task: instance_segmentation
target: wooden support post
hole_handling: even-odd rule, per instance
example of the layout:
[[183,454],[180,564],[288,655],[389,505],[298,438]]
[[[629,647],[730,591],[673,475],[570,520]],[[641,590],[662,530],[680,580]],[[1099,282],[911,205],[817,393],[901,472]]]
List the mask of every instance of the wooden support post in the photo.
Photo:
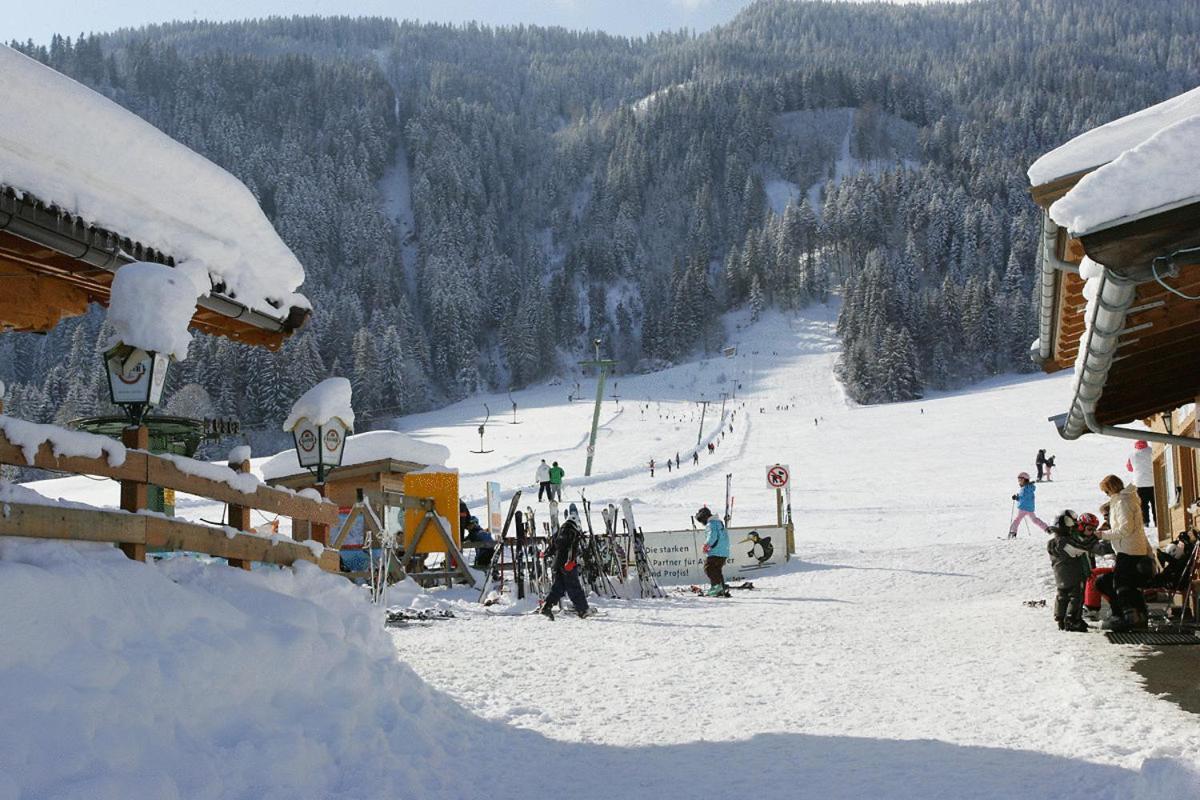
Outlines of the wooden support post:
[[[251,511],[250,507],[233,504],[228,504],[228,525],[242,531],[248,532],[252,531],[251,518]],[[251,570],[251,562],[247,560],[238,558],[228,558],[229,566],[247,570]],[[230,464],[231,468],[240,473],[250,473],[250,461],[246,460],[238,464]]]
[[[324,523],[312,522],[309,527],[309,533],[311,540],[315,541],[326,547],[329,546],[330,525]],[[315,484],[315,489],[322,497],[326,497],[326,485],[322,483]]]
[[[133,480],[122,480],[120,486],[120,506],[122,510],[135,513],[148,507],[148,485],[144,482]],[[126,448],[146,451],[149,447],[149,428],[143,425],[136,427],[126,427],[122,432],[122,443]],[[146,544],[142,543],[120,543],[120,548],[129,558],[144,562],[146,558]]]

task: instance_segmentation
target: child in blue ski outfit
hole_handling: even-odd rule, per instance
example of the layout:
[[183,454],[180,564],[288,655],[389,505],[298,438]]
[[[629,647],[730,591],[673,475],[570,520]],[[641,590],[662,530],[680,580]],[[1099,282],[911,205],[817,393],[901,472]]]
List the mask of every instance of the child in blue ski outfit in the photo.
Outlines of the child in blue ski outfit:
[[722,521],[714,516],[708,506],[702,506],[694,518],[708,529],[708,536],[703,549],[706,555],[705,572],[710,581],[710,589],[705,593],[709,596],[730,596],[723,577],[723,567],[730,555],[730,543],[728,534]]
[[1035,515],[1035,497],[1036,487],[1032,482],[1028,473],[1022,471],[1018,476],[1019,491],[1011,497],[1017,504],[1017,512],[1010,523],[1009,538],[1015,538],[1020,524],[1024,519],[1028,518],[1043,531],[1047,531],[1048,525]]

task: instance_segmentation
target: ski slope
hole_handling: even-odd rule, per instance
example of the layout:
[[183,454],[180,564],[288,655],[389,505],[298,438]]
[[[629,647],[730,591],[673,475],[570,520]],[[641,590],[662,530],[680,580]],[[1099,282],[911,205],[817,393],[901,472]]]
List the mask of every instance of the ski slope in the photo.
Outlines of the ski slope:
[[[594,620],[547,620],[453,603],[466,620],[395,632],[397,651],[420,675],[476,713],[566,742],[595,743],[645,751],[643,775],[666,772],[691,787],[693,770],[712,778],[716,791],[756,797],[856,797],[1128,797],[1148,778],[1132,773],[1150,759],[1157,778],[1173,786],[1195,786],[1178,764],[1196,764],[1200,748],[1195,718],[1142,690],[1129,667],[1138,650],[1109,645],[1101,636],[1061,634],[1045,609],[1026,608],[1022,600],[1054,597],[1043,533],[1024,530],[1016,541],[1005,541],[1017,471],[1030,469],[1039,446],[1058,456],[1057,480],[1039,486],[1039,510],[1048,519],[1061,507],[1095,510],[1102,500],[1096,485],[1104,474],[1123,470],[1126,443],[1089,436],[1072,444],[1059,440],[1045,418],[1066,405],[1070,377],[1011,377],[912,403],[860,408],[846,400],[831,372],[837,355],[833,308],[818,308],[795,318],[774,314],[751,326],[729,326],[739,353],[619,381],[620,403],[605,401],[595,476],[580,479],[591,403],[566,403],[564,385],[517,394],[519,426],[494,416],[484,437],[491,454],[477,455],[480,399],[399,421],[400,427],[450,447],[468,492],[486,478],[529,491],[539,458],[558,460],[568,470],[566,500],[583,490],[598,503],[630,496],[645,529],[683,527],[701,502],[722,503],[725,473],[734,474],[736,524],[770,524],[775,510],[764,469],[776,461],[792,466],[798,559],[732,600],[593,601],[608,613]],[[696,397],[716,398],[731,380],[740,382],[732,433],[694,469],[689,462],[699,425]],[[662,461],[679,449],[683,470],[649,477],[649,457]],[[628,797],[653,797],[664,793],[629,787]],[[499,395],[487,401],[494,412],[507,399]]]
[[[701,360],[649,375],[620,377],[603,405],[594,476],[582,478],[595,383],[580,377],[583,400],[568,402],[575,378],[516,392],[516,426],[507,394],[471,398],[448,408],[395,420],[396,428],[449,447],[467,499],[481,512],[486,479],[529,493],[521,504],[538,506],[533,479],[539,459],[558,460],[567,471],[565,499],[634,500],[639,524],[647,530],[684,527],[700,503],[721,506],[726,473],[734,475],[735,524],[770,524],[775,510],[764,472],[775,461],[791,465],[798,557],[732,599],[594,600],[604,615],[588,620],[529,616],[530,602],[483,608],[472,591],[392,592],[395,603],[454,608],[460,619],[392,631],[395,663],[342,674],[334,657],[300,684],[301,669],[282,674],[272,696],[323,705],[303,712],[338,735],[323,746],[310,793],[295,779],[289,796],[323,797],[335,788],[346,796],[664,798],[738,794],[755,798],[1068,798],[1191,797],[1200,793],[1200,735],[1193,716],[1145,692],[1130,667],[1140,650],[1056,630],[1048,612],[1021,603],[1054,595],[1042,533],[1024,530],[1016,541],[1004,541],[1017,471],[1029,469],[1040,446],[1059,457],[1055,481],[1038,488],[1039,511],[1047,520],[1060,507],[1096,510],[1099,477],[1124,469],[1126,444],[1096,437],[1063,443],[1044,419],[1066,406],[1069,376],[1008,378],[910,403],[861,408],[847,401],[834,377],[836,308],[818,307],[796,317],[770,313],[757,323],[730,317],[728,338],[738,355]],[[211,577],[188,571],[181,588],[194,592],[210,587],[239,607],[239,637],[259,636],[262,664],[273,664],[273,638],[252,625],[270,575],[213,568]],[[200,719],[231,718],[212,732],[227,749],[231,730],[273,730],[275,723],[252,699],[265,688],[250,682],[235,706],[216,705]],[[244,775],[261,755],[254,749],[204,751],[205,730],[183,718],[175,723],[210,761],[232,758],[231,774]],[[42,493],[97,503],[106,485],[74,477],[34,486]],[[319,644],[298,631],[280,631],[281,648],[357,647],[336,633]],[[275,596],[271,620],[325,613]],[[355,762],[350,729],[373,735],[370,766]],[[683,469],[649,477],[649,458],[661,463],[679,451]],[[182,504],[181,514],[219,519],[220,508]],[[697,436],[720,445],[691,466]],[[60,580],[45,585],[56,599],[75,584]],[[331,764],[348,771],[340,784],[327,783]],[[721,421],[720,392],[737,390]],[[493,411],[478,454],[485,402]],[[712,400],[701,432],[698,398]],[[338,693],[324,698],[318,687],[337,680]],[[241,647],[238,663],[250,663],[254,651]],[[204,651],[172,626],[170,635]],[[321,621],[323,631],[355,623]],[[188,667],[169,661],[177,681]],[[163,574],[180,584],[179,565]]]

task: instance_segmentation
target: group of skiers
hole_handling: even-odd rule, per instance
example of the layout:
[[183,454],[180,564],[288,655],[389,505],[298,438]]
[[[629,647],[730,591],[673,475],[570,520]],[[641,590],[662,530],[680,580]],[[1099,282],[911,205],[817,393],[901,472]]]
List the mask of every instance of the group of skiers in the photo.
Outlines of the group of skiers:
[[536,481],[539,487],[538,494],[538,500],[561,501],[562,497],[562,483],[565,475],[565,471],[556,460],[551,464],[547,464],[546,460],[542,459],[536,471]]
[[1046,449],[1039,449],[1037,453],[1035,461],[1037,473],[1037,482],[1052,481],[1052,472],[1055,465],[1055,456],[1046,456]]
[[[1146,534],[1153,506],[1153,467],[1151,450],[1145,440],[1138,440],[1125,468],[1134,475],[1130,484],[1111,473],[1100,482],[1100,489],[1109,499],[1100,506],[1100,515],[1063,510],[1049,526],[1036,515],[1036,486],[1027,472],[1020,472],[1008,537],[1013,539],[1024,519],[1052,535],[1046,546],[1057,583],[1053,617],[1062,631],[1088,631],[1083,615],[1085,594],[1093,590],[1108,600],[1112,614],[1102,627],[1116,631],[1146,630],[1148,623],[1144,591],[1166,567],[1177,568],[1181,558],[1189,558],[1197,537],[1185,535],[1156,560]],[[1055,459],[1039,449],[1037,462],[1039,479],[1050,480]],[[1114,567],[1096,569],[1095,555],[1113,554]]]
[[[1145,630],[1148,626],[1144,589],[1149,586],[1157,570],[1140,512],[1137,486],[1127,485],[1117,475],[1108,475],[1100,483],[1100,488],[1110,499],[1100,507],[1103,520],[1091,513],[1076,514],[1070,510],[1062,511],[1048,530],[1052,535],[1047,547],[1055,577],[1056,591],[1054,617],[1061,630],[1086,632],[1089,628],[1082,618],[1086,586],[1091,581],[1095,589],[1109,601],[1111,616],[1103,625],[1105,629],[1117,631]],[[1094,555],[1110,553],[1116,557],[1112,570],[1095,569]]]
[[[580,563],[583,532],[577,507],[572,503],[549,546],[548,556],[553,558],[553,582],[539,609],[541,614],[551,620],[555,619],[554,609],[565,597],[569,599],[576,614],[583,619],[592,614],[580,577]],[[704,571],[711,585],[704,595],[715,597],[727,597],[731,596],[724,578],[723,569],[731,553],[729,534],[723,522],[705,504],[696,513],[693,519],[705,527],[707,534],[703,550],[705,556]]]
[[[673,459],[669,456],[664,462],[669,473],[676,469],[679,469],[681,461],[678,451]],[[709,442],[706,449],[709,454],[714,454],[719,442],[723,440],[726,431],[723,429],[715,440]],[[652,458],[649,462],[649,476],[653,478],[659,465],[657,461]],[[698,465],[700,461],[699,450],[693,452],[691,460],[693,466]],[[733,427],[731,423],[728,429],[729,434],[733,432]]]

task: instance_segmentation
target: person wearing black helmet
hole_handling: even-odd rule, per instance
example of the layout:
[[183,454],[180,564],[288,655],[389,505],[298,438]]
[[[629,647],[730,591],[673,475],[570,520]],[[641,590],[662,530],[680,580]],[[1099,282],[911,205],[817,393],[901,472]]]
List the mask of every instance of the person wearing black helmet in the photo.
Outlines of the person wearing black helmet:
[[1087,555],[1098,547],[1100,540],[1096,533],[1100,523],[1097,517],[1090,513],[1076,514],[1070,510],[1063,510],[1047,531],[1052,534],[1047,544],[1047,548],[1055,578],[1057,592],[1054,609],[1054,618],[1060,630],[1075,632],[1086,632],[1089,628],[1082,618],[1084,587],[1091,568]]
[[553,608],[565,595],[569,597],[579,617],[584,618],[589,615],[589,608],[584,590],[579,579],[580,570],[578,560],[582,534],[576,507],[572,502],[567,517],[561,525],[551,544],[554,561],[554,580],[550,590],[542,604],[540,613],[549,619],[554,620]]
[[706,555],[705,572],[710,581],[710,589],[706,592],[706,596],[730,596],[723,577],[723,568],[730,555],[730,543],[728,534],[722,521],[713,515],[712,511],[706,506],[702,506],[694,516],[697,522],[707,527],[708,535],[703,550]]

